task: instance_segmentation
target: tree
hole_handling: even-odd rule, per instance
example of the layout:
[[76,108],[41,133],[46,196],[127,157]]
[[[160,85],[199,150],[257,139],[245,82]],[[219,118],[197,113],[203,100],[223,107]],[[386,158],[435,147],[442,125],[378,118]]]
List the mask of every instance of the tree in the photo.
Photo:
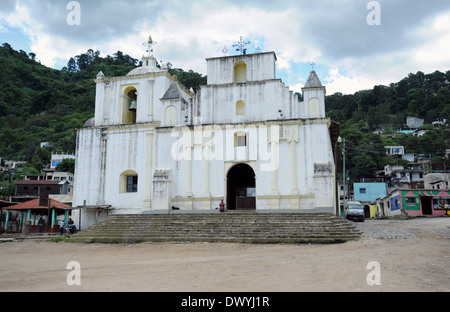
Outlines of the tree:
[[49,149],[50,148],[43,147],[45,148],[38,147],[35,152],[33,156],[31,165],[37,170],[40,171],[48,166],[50,162],[51,157],[51,153]]
[[75,169],[75,160],[73,159],[64,159],[56,166],[55,170],[58,172],[67,172],[74,173]]

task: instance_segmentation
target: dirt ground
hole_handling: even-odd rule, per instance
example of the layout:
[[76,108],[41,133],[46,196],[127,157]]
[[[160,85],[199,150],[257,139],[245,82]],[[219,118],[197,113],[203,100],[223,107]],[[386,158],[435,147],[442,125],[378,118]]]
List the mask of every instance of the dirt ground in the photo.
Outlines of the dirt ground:
[[[450,228],[450,218],[439,218],[436,224],[428,223],[401,221],[394,224],[383,224],[384,229],[389,226],[398,228],[404,224],[416,236],[412,238],[380,239],[366,235],[359,241],[333,245],[253,245],[228,243],[189,243],[185,244],[145,243],[133,245],[81,244],[62,242],[57,243],[44,240],[25,240],[0,243],[0,292],[20,291],[31,292],[193,292],[335,292],[393,292],[402,291],[450,292],[450,238],[445,236]],[[67,276],[73,276],[73,267],[67,268],[67,263],[77,261],[80,266],[80,285],[69,286]],[[380,276],[380,285],[368,285],[368,276]],[[367,221],[358,226],[364,231],[364,227],[376,227],[376,221]],[[367,267],[372,260],[380,264],[380,271],[374,271],[375,267]]]

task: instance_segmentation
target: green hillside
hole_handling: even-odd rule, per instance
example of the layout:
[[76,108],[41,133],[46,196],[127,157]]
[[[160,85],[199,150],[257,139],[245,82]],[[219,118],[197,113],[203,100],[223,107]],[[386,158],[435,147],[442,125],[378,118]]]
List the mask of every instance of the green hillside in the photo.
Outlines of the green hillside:
[[[443,72],[435,71],[434,73],[426,74],[419,72],[412,74],[396,83],[392,83],[388,86],[376,86],[370,90],[359,91],[352,95],[345,95],[338,93],[326,97],[326,106],[327,116],[340,123],[341,135],[346,141],[346,165],[351,181],[359,181],[359,179],[373,177],[375,172],[391,162],[399,162],[397,157],[386,156],[384,146],[389,145],[397,145],[404,146],[406,153],[422,154],[436,162],[443,162],[446,149],[450,149],[450,128],[433,129],[432,122],[438,118],[446,119],[450,124],[450,71]],[[421,137],[408,134],[404,134],[393,137],[382,136],[372,132],[378,129],[382,129],[384,134],[391,134],[400,129],[405,129],[407,116],[424,119],[424,124],[421,128],[428,131]]]
[[[49,159],[51,153],[75,153],[76,127],[81,127],[89,118],[93,117],[95,106],[95,85],[94,80],[100,70],[109,77],[126,75],[130,71],[141,64],[137,60],[119,51],[112,56],[101,57],[98,51],[89,50],[85,53],[71,58],[62,70],[56,70],[44,66],[34,60],[35,55],[24,51],[16,51],[9,44],[5,43],[0,48],[0,158],[12,160],[20,160],[30,162],[38,170],[48,162],[39,155],[43,154]],[[181,69],[170,68],[169,72],[177,77],[188,88],[198,89],[200,84],[206,83],[206,78],[197,73],[191,71],[185,72]],[[54,147],[40,151],[40,142],[52,142]]]
[[[0,48],[0,158],[5,159],[27,161],[35,170],[40,170],[49,163],[51,153],[75,153],[76,127],[80,127],[94,114],[95,84],[93,80],[100,70],[107,76],[123,76],[140,64],[137,60],[119,51],[112,56],[101,57],[98,51],[89,50],[85,53],[71,58],[62,70],[51,69],[36,62],[34,54],[15,50],[5,42]],[[372,176],[374,172],[393,160],[387,157],[384,152],[384,145],[404,145],[407,153],[429,153],[438,158],[443,156],[446,149],[450,149],[450,137],[449,128],[435,130],[430,127],[432,121],[437,118],[445,118],[450,121],[450,70],[444,73],[437,71],[429,74],[418,72],[388,86],[377,86],[370,90],[363,90],[351,95],[333,94],[326,97],[327,116],[340,123],[341,138],[346,138],[347,156],[347,168],[352,179]],[[404,135],[393,138],[387,138],[371,132],[382,127],[386,134],[403,127],[407,116],[419,117],[424,119],[428,132],[422,137]],[[206,84],[206,77],[192,71],[171,68],[168,62],[169,72],[188,88],[198,89],[200,85]],[[49,141],[53,144],[52,148],[40,149],[40,143]]]

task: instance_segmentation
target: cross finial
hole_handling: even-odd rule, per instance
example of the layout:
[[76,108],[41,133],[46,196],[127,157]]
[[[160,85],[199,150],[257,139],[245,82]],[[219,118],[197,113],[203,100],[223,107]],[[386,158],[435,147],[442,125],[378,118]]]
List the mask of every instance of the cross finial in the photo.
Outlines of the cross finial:
[[312,69],[313,71],[314,69],[314,65],[315,67],[316,63],[314,63],[312,60],[310,64]]
[[242,54],[240,55],[245,55],[247,50],[245,47],[247,45],[251,43],[248,41],[244,41],[242,36],[240,36],[240,40],[236,43],[231,46],[237,49],[235,50],[238,51]]
[[152,53],[153,52],[153,48],[157,43],[158,42],[154,42],[151,36],[151,34],[145,43],[142,44],[145,46],[147,46],[147,51],[148,53]]
[[222,51],[222,53],[224,53],[225,57],[227,55],[228,51],[228,49],[226,47],[225,45]]

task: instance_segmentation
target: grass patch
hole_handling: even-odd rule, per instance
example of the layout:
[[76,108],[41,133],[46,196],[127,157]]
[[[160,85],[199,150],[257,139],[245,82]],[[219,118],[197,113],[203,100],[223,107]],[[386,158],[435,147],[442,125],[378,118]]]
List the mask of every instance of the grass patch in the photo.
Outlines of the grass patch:
[[49,238],[48,241],[51,242],[55,242],[57,243],[62,242],[66,242],[70,237],[70,235],[69,234],[66,234],[62,235]]

